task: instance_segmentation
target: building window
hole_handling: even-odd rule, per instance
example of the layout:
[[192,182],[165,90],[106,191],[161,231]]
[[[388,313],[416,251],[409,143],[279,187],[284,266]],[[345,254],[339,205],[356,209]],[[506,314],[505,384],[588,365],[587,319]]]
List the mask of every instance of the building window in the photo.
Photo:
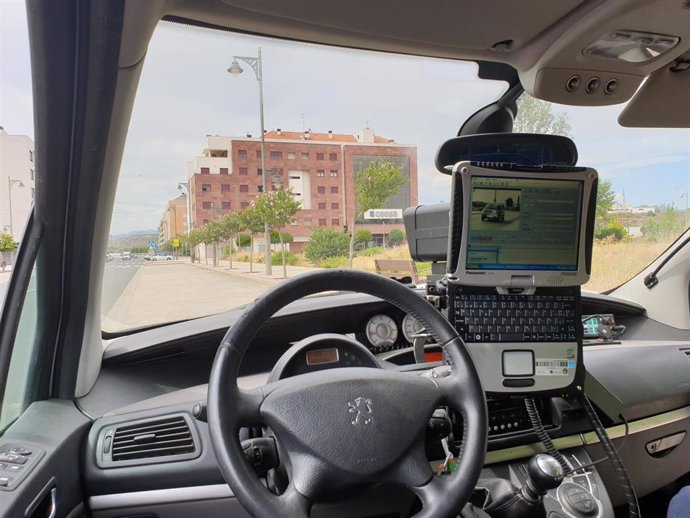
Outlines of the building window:
[[334,226],[339,226],[339,219],[335,218],[331,220],[331,224]]
[[224,193],[230,192],[230,184],[221,184],[221,192]]
[[270,154],[270,159],[275,160],[282,160],[283,158],[283,156],[282,151],[271,151]]
[[304,219],[303,224],[305,226],[312,226],[312,220],[310,219]]
[[35,173],[34,169],[30,169],[30,178],[32,181],[35,180]]
[[203,222],[204,225],[208,224],[209,220],[208,219],[204,219]]
[[325,194],[326,190],[325,186],[320,186],[316,188],[318,189],[317,190],[318,194]]
[[294,160],[296,157],[295,153],[293,152],[288,152],[287,157],[290,160]]
[[202,167],[201,166],[200,171],[202,175],[206,175],[210,174],[210,168],[208,167]]
[[330,176],[333,177],[337,177],[338,175],[338,171],[336,170],[331,170],[330,172]]
[[331,203],[331,209],[336,210],[340,209],[339,208],[339,203]]
[[239,170],[239,174],[242,175],[247,175],[248,173],[248,168],[246,167],[240,167]]
[[326,226],[327,224],[327,219],[325,218],[320,218],[319,221],[319,226]]
[[32,163],[34,160],[34,152],[33,150],[29,150],[29,159]]
[[204,201],[202,204],[202,208],[205,210],[210,210],[212,207],[212,203],[209,201]]
[[239,186],[239,192],[242,193],[248,193],[249,191],[249,186],[246,184],[244,184]]
[[308,160],[309,158],[309,152],[301,152],[301,158],[304,160]]
[[243,158],[243,159],[247,158],[247,150],[238,150],[238,158]]
[[317,177],[324,177],[325,175],[325,170],[317,170]]
[[211,192],[211,184],[202,184],[202,192]]
[[261,159],[262,155],[261,154],[261,150],[257,150],[255,155],[257,159]]
[[224,168],[223,167],[219,168],[220,175],[228,175],[229,173],[229,172],[228,168]]
[[241,202],[240,207],[242,209],[247,209],[245,208],[249,207],[249,202],[244,201],[246,202]]
[[231,208],[231,202],[227,201],[223,201],[221,205],[223,210],[230,210]]
[[257,187],[257,191],[258,193],[262,193],[263,191],[263,187],[262,185],[258,185]]
[[337,159],[337,153],[330,153],[329,156],[329,160],[332,161],[336,161]]
[[331,186],[330,190],[331,194],[337,194],[339,189],[338,186]]
[[325,156],[325,154],[323,153],[316,153],[316,159],[319,160],[324,160]]
[[326,208],[326,203],[324,202],[319,202],[318,205],[318,209],[321,210],[325,210]]

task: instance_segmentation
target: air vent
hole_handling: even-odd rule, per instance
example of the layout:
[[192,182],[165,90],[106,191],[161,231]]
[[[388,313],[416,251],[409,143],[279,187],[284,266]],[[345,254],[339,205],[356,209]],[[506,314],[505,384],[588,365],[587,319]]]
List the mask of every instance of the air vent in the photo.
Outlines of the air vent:
[[198,438],[188,415],[182,413],[118,424],[103,431],[101,435],[101,460],[104,467],[108,467],[165,462],[193,458],[199,455]]

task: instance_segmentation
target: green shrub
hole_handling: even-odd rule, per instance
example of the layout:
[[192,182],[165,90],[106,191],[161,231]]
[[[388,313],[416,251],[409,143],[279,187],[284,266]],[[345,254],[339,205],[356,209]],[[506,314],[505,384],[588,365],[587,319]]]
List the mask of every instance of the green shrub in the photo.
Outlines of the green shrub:
[[237,244],[238,247],[242,248],[251,246],[251,238],[249,235],[243,234],[239,234],[241,235],[238,235],[236,240]]
[[355,238],[354,243],[356,247],[364,247],[373,240],[373,236],[371,231],[366,229],[360,229],[355,232]]
[[596,239],[612,239],[616,241],[627,239],[629,237],[627,231],[624,226],[615,220],[609,222],[608,226],[600,228],[595,231],[595,235]]
[[401,244],[405,239],[405,234],[402,230],[398,229],[394,229],[390,231],[388,238],[388,242],[390,246],[397,246]]
[[375,246],[364,250],[359,253],[358,255],[369,257],[375,256],[381,254],[384,250],[382,246]]
[[[286,264],[292,266],[296,265],[299,261],[299,257],[294,253],[287,251],[285,253]],[[274,266],[278,266],[282,265],[282,253],[279,251],[273,253],[272,258],[272,263]]]
[[319,266],[323,268],[343,268],[347,267],[348,263],[348,257],[344,256],[336,256],[332,257],[328,257],[322,260]]
[[280,238],[282,235],[283,243],[287,244],[292,243],[294,239],[293,235],[287,232],[280,232],[280,233],[276,230],[272,230],[270,234],[270,240],[271,244],[280,244]]
[[685,216],[680,214],[676,209],[669,209],[662,213],[657,214],[652,217],[646,218],[640,229],[645,239],[652,242],[667,240],[678,236],[686,227]]
[[305,257],[313,264],[320,266],[322,261],[327,258],[347,255],[349,247],[349,235],[339,231],[324,227],[317,227],[311,233],[310,240],[304,248]]
[[221,258],[225,259],[229,258],[234,252],[236,248],[231,245],[227,245],[229,246],[224,246],[221,253]]

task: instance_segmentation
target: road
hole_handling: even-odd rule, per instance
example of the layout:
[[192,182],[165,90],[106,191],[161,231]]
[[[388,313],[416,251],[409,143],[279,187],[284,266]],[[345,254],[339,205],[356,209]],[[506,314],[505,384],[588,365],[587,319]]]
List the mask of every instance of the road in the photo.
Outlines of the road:
[[[143,263],[143,258],[135,258],[130,261],[123,261],[117,260],[106,263],[104,273],[102,299],[102,312],[107,313],[114,305],[138,269]],[[5,272],[0,272],[0,302],[4,301],[4,297],[11,274],[9,270]]]
[[129,283],[138,269],[143,265],[143,258],[139,257],[134,257],[133,259],[125,261],[119,260],[114,260],[106,263],[104,272],[102,298],[101,299],[101,310],[102,314],[106,314],[110,311],[117,301],[126,287]]
[[470,227],[473,231],[511,231],[519,230],[519,219],[520,213],[506,210],[505,213],[505,222],[489,221],[481,221],[481,212],[472,212]]

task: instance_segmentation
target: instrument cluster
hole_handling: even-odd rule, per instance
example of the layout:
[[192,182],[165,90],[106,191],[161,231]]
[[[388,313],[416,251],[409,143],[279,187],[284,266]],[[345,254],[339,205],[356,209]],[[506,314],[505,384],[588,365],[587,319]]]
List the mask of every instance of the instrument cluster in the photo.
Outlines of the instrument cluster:
[[375,354],[408,347],[413,343],[415,336],[424,332],[424,327],[420,322],[409,314],[381,313],[377,313],[366,320],[362,328],[357,334],[357,338],[363,343]]

